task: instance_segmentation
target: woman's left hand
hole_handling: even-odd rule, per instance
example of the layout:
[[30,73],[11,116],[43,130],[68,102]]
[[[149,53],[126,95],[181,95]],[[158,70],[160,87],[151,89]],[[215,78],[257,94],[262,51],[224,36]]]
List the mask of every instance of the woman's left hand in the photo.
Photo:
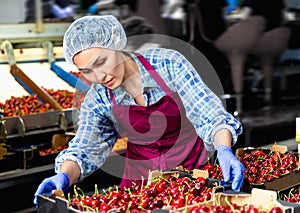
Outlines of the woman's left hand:
[[217,149],[217,157],[219,161],[220,167],[221,167],[224,180],[224,182],[232,182],[232,190],[236,191],[240,191],[243,182],[244,176],[244,167],[243,165],[234,155],[231,148],[225,145],[220,145]]

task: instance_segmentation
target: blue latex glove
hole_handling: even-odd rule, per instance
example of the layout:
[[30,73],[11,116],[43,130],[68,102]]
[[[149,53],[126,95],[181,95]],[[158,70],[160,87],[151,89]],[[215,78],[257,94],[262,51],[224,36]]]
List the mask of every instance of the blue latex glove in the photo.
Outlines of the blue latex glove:
[[57,18],[66,18],[74,14],[74,11],[72,7],[70,6],[68,6],[64,8],[62,8],[56,4],[53,4],[51,7],[51,11],[53,15]]
[[230,147],[224,145],[220,145],[217,149],[217,156],[220,166],[221,167],[224,180],[224,182],[232,182],[232,190],[236,191],[240,191],[240,189],[242,185],[244,177],[244,167],[240,161],[235,157]]
[[52,195],[52,191],[56,189],[61,189],[65,192],[69,188],[70,184],[70,182],[67,173],[61,172],[51,177],[44,179],[40,185],[39,186],[36,192],[35,192],[34,204],[37,205],[37,195],[51,196]]
[[67,17],[71,16],[75,14],[74,10],[72,6],[68,6],[64,8],[64,11]]
[[98,11],[98,7],[96,2],[95,4],[91,5],[88,9],[88,13],[93,14],[94,14]]

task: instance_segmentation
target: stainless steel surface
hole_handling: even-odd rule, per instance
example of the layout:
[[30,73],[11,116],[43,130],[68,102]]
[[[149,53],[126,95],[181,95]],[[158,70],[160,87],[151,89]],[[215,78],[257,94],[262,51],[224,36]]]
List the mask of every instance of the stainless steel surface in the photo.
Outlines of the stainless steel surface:
[[26,175],[30,175],[32,174],[41,172],[46,171],[52,169],[54,169],[54,164],[50,164],[48,165],[42,166],[34,168],[33,168],[26,170],[18,169],[11,171],[0,173],[0,189],[9,187],[14,185],[15,184],[13,180],[10,181],[12,182],[6,182],[5,184],[1,183],[1,180],[11,179],[21,177]]
[[53,43],[50,41],[44,41],[42,44],[45,49],[46,49],[48,54],[47,53],[48,57],[48,62],[50,63],[55,61],[55,59],[53,49]]
[[[58,110],[49,112],[40,113],[25,115],[18,117],[5,117],[0,120],[2,124],[5,123],[5,132],[6,132],[5,136],[8,138],[19,137],[23,137],[27,135],[32,131],[42,129],[42,131],[46,131],[46,129],[60,128],[61,129],[66,130],[73,127],[73,126],[77,126],[78,113],[78,109],[72,108],[74,109],[67,109],[62,111],[62,112]],[[62,119],[64,123],[62,126]]]
[[63,37],[64,34],[66,30],[71,23],[63,22],[65,23],[43,23],[43,32],[39,32],[35,23],[10,24],[2,24],[0,28],[0,41],[8,40],[13,43],[32,42],[42,41],[46,40],[57,41],[62,41]]
[[6,139],[7,132],[6,127],[6,123],[5,125],[6,121],[5,120],[1,120],[3,121],[0,121],[0,140],[1,140],[5,141]]
[[36,0],[34,1],[35,5],[35,9],[36,25],[36,32],[39,33],[43,32],[44,28],[43,27],[43,12],[41,0]]

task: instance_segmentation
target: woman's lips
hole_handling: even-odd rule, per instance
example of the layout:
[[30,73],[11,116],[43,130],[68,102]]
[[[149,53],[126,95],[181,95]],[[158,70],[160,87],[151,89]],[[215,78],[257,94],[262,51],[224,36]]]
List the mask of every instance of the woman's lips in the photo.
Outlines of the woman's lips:
[[104,85],[108,85],[112,83],[113,78],[103,83]]

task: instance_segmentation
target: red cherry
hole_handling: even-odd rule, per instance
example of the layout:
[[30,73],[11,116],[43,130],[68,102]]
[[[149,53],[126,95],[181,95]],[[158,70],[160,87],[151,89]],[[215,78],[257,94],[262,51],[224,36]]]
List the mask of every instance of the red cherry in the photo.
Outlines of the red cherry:
[[206,206],[200,206],[199,209],[199,213],[210,213],[210,209]]
[[268,212],[271,213],[283,213],[282,209],[279,207],[274,207]]
[[199,177],[197,178],[196,178],[195,182],[198,183],[200,183],[202,185],[206,185],[206,179],[203,177]]
[[189,213],[200,213],[199,208],[198,206],[196,206],[192,207],[189,211]]
[[122,199],[126,202],[128,202],[131,198],[129,193],[125,193],[122,195]]
[[155,205],[159,208],[162,208],[164,204],[163,200],[162,199],[158,199],[154,201]]
[[167,186],[167,182],[163,180],[164,181],[159,182],[156,186],[155,188],[158,192],[162,192],[165,188]]
[[177,209],[184,206],[184,199],[178,198],[173,200],[172,199],[171,206],[175,209]]
[[107,212],[110,208],[110,206],[106,203],[101,203],[99,206],[99,210],[102,212]]
[[253,207],[245,211],[245,213],[258,213],[258,212],[257,208]]

